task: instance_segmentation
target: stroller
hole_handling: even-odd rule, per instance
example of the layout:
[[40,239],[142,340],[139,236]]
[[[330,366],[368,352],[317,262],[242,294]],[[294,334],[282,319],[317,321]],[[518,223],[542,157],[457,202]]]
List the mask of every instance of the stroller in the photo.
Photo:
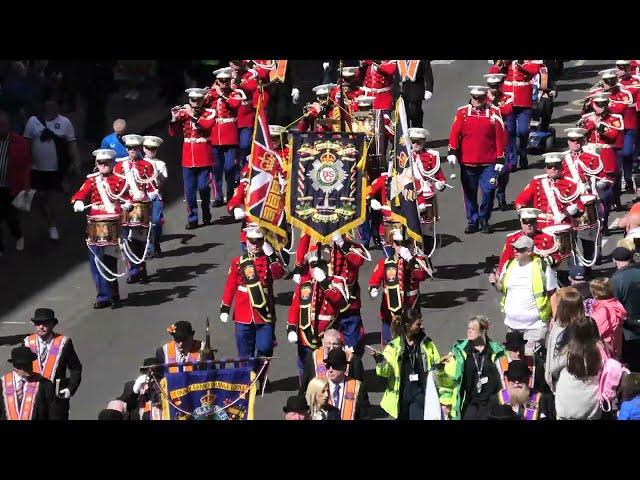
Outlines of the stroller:
[[538,75],[534,78],[533,99],[534,106],[530,125],[527,149],[530,153],[537,154],[541,154],[552,150],[556,139],[556,132],[555,128],[550,126],[553,110],[554,97],[550,93],[554,88],[546,66],[542,66]]

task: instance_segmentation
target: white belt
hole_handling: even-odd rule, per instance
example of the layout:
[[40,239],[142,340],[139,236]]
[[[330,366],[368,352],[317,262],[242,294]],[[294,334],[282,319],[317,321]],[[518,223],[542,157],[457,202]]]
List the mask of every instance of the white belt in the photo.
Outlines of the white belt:
[[530,82],[509,81],[506,81],[505,80],[504,85],[521,86],[526,86],[530,85]]
[[238,291],[247,293],[247,289],[246,286],[242,286],[242,285],[238,287]]
[[243,100],[242,102],[241,100],[241,105],[246,106],[250,104],[251,103],[247,100]]
[[323,321],[329,321],[333,320],[334,316],[330,315],[322,315],[320,314],[317,316],[318,320]]
[[419,290],[412,290],[408,292],[406,292],[407,297],[408,296],[413,296],[419,294]]
[[205,143],[209,141],[209,139],[207,138],[184,138],[184,142],[187,143]]
[[217,118],[216,121],[217,125],[218,124],[232,123],[237,121],[237,118]]
[[603,148],[615,148],[612,145],[603,143],[594,143],[590,145],[593,145],[602,149]]
[[366,92],[377,93],[381,93],[386,92],[391,90],[391,86],[386,87],[378,89],[365,87],[364,86],[360,88]]

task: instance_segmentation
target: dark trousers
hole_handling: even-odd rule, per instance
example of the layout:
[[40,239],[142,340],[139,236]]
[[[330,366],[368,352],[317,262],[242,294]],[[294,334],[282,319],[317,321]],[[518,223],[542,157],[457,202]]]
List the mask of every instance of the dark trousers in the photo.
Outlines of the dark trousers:
[[[129,236],[130,232],[135,233],[142,230],[145,234],[147,230],[139,227],[123,227],[123,237],[127,241],[130,248],[134,255],[140,259],[143,257],[146,249],[146,241],[141,240],[140,237],[134,238]],[[126,264],[128,271],[128,277],[131,279],[139,279],[141,275],[146,275],[146,262],[136,264],[127,259]]]
[[462,420],[488,420],[490,413],[490,405],[489,400],[485,402],[475,402],[467,404],[463,409],[461,413]]
[[624,363],[628,364],[629,368],[632,372],[640,372],[640,340],[627,340],[623,339],[622,350],[622,359]]
[[[506,125],[509,133],[510,141],[515,147],[516,154],[520,167],[524,167],[528,166],[527,150],[529,127],[532,115],[532,109],[525,107],[513,107],[513,113],[506,118]],[[516,142],[516,138],[519,139],[519,146]]]
[[[94,260],[94,256],[97,256],[102,263],[112,272],[117,273],[117,257],[105,254],[105,249],[111,247],[101,247],[91,246],[89,250],[89,264],[91,273],[97,291],[96,302],[119,300],[119,295],[118,280],[116,279],[112,282],[107,281],[99,272]],[[108,275],[108,272],[104,272]]]
[[621,165],[624,178],[626,184],[626,188],[630,190],[632,185],[633,156],[637,133],[636,129],[625,129],[623,134],[624,136],[624,143],[623,148],[617,150],[618,160],[618,164]]
[[[11,204],[13,197],[9,194],[9,188],[0,188],[0,226],[5,220],[13,237],[19,239],[22,235],[22,231],[20,225],[18,213],[17,209]],[[4,250],[4,247],[2,243],[2,236],[0,230],[0,251]]]
[[253,133],[253,128],[249,127],[245,127],[243,128],[239,128],[239,135],[238,158],[238,172],[242,171],[241,170],[247,162],[246,158],[251,152],[251,148]]
[[409,127],[414,128],[423,128],[423,117],[424,115],[422,107],[422,99],[414,101],[406,101],[405,103],[407,118],[409,122]]
[[215,200],[222,200],[223,178],[223,174],[226,182],[227,192],[227,202],[233,197],[234,190],[239,178],[239,170],[237,160],[237,145],[227,145],[225,146],[213,146],[214,165],[213,169],[215,184]]
[[[467,219],[468,224],[477,226],[479,220],[483,219],[489,222],[493,205],[495,193],[495,186],[491,185],[490,181],[495,175],[495,164],[490,164],[485,166],[475,166],[461,165],[461,180]],[[478,191],[482,192],[481,202],[478,206]]]
[[211,220],[210,205],[210,183],[211,167],[196,167],[190,168],[186,167],[182,167],[183,173],[183,183],[186,202],[187,203],[188,219],[188,223],[198,223],[198,217],[197,192],[199,192],[200,196],[203,222]]
[[69,420],[70,403],[69,399],[56,398],[55,403],[55,407],[54,407],[57,411],[57,416],[59,420]]
[[272,356],[274,347],[273,340],[273,324],[245,324],[235,323],[235,332],[238,354],[241,357],[268,356]]
[[[405,383],[400,395],[398,420],[424,420],[424,408],[425,396],[424,383],[415,382],[407,384]],[[403,378],[401,382],[405,381]]]

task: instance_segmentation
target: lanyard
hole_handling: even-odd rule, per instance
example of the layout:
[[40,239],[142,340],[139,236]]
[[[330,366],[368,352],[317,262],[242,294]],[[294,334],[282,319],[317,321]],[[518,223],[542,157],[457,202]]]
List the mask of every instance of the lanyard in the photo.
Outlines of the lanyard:
[[482,355],[482,359],[479,367],[477,362],[475,352],[472,353],[472,354],[474,362],[475,363],[478,375],[479,379],[480,378],[482,374],[482,370],[484,365],[486,353],[485,355]]

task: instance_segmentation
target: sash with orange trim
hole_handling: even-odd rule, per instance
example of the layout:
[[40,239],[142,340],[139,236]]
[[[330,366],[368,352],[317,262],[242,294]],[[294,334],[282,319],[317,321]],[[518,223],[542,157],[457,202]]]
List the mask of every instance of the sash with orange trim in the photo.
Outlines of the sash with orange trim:
[[[360,381],[353,379],[349,379],[345,381],[344,389],[342,397],[341,420],[355,420],[355,416],[357,399],[361,384]],[[333,405],[333,399],[331,398],[331,401]]]
[[277,81],[284,82],[286,73],[287,64],[288,60],[275,60],[276,68],[270,72],[270,81],[273,82]]
[[35,403],[35,398],[39,388],[40,382],[36,381],[27,381],[24,387],[23,400],[22,405],[19,406],[17,396],[15,393],[15,386],[13,382],[13,372],[9,372],[2,377],[2,384],[4,395],[4,402],[6,415],[8,420],[31,420]]
[[[522,416],[523,420],[537,420],[539,417],[539,404],[541,397],[541,393],[535,392],[536,393],[531,393],[528,404],[524,409],[524,413]],[[509,404],[510,398],[509,394],[507,389],[502,389],[499,393],[498,397],[501,405]]]
[[401,79],[403,81],[409,80],[410,81],[415,81],[420,60],[398,60],[397,63]]
[[[177,354],[175,341],[171,341],[163,346],[163,351],[165,358],[165,363],[170,364],[177,363]],[[191,352],[188,353],[187,358],[187,362],[196,362],[200,361],[200,354],[202,347],[202,342],[198,340],[194,340],[194,344]],[[193,365],[185,365],[182,369],[183,372],[188,372],[193,371]],[[180,371],[180,367],[169,367],[169,373],[176,373]]]
[[320,378],[326,378],[326,373],[327,369],[324,360],[324,348],[319,348],[313,351],[314,369],[315,367],[315,375]]
[[54,338],[48,348],[47,356],[42,369],[41,363],[40,365],[38,346],[38,339],[36,333],[28,336],[25,342],[26,346],[39,357],[33,361],[33,371],[40,374],[44,377],[51,381],[53,381],[61,355],[61,353],[68,339],[69,338],[59,334],[54,334]]

